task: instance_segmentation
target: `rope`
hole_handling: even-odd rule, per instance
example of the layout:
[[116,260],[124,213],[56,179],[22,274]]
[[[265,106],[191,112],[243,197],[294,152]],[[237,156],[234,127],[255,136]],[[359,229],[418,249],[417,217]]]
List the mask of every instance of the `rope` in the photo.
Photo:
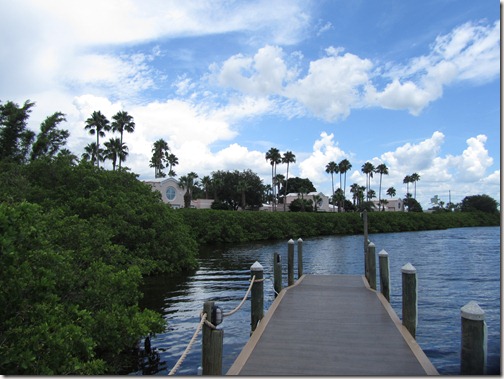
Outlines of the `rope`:
[[227,313],[223,314],[223,317],[228,317],[232,315],[238,311],[243,305],[251,290],[254,283],[264,281],[264,279],[260,279],[256,280],[254,275],[250,281],[251,282],[247,291],[244,297],[241,302],[236,308],[231,311]]
[[206,312],[205,314],[202,314],[201,319],[195,332],[184,352],[179,359],[168,375],[170,376],[175,374],[178,369],[184,361],[192,347],[202,327],[203,323],[207,322],[206,320],[207,316]]

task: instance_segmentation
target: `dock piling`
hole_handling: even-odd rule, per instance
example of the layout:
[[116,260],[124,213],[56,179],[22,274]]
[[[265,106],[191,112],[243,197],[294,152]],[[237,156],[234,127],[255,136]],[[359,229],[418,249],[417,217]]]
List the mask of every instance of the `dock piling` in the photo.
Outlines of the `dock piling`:
[[[250,267],[251,273],[251,280],[254,280],[254,283],[251,290],[251,334],[254,332],[258,324],[264,315],[264,286],[263,282],[264,278],[263,273],[264,270],[262,265],[257,261]],[[253,278],[255,277],[255,281]]]
[[273,257],[274,263],[273,262],[274,276],[274,290],[276,294],[276,295],[280,293],[282,289],[282,271],[281,256],[279,253],[275,252]]
[[294,242],[291,238],[288,242],[288,286],[290,286],[294,284]]
[[487,351],[487,326],[485,320],[485,313],[476,302],[471,301],[461,308],[461,330],[462,334],[461,343],[461,366],[460,370],[462,375],[483,375],[486,373]]
[[298,245],[298,280],[303,274],[303,241],[300,237],[297,241]]
[[390,270],[388,253],[384,250],[381,250],[379,254],[378,253],[379,259],[380,283],[380,287],[382,295],[386,298],[390,304],[390,277],[389,272]]
[[[203,325],[202,340],[202,375],[215,375],[219,376],[222,375],[223,340],[224,332],[222,329],[214,329],[206,324]],[[213,317],[214,301],[205,301],[203,309],[203,313],[207,315],[207,320],[211,323],[215,325],[216,321]]]
[[410,263],[408,263],[401,268],[402,274],[402,323],[409,331],[413,338],[416,338],[417,318],[417,311],[418,307],[417,294],[418,289],[416,268]]
[[368,244],[368,252],[367,256],[368,264],[368,270],[369,274],[368,281],[369,284],[372,289],[376,290],[376,249],[375,244],[371,242],[371,243]]

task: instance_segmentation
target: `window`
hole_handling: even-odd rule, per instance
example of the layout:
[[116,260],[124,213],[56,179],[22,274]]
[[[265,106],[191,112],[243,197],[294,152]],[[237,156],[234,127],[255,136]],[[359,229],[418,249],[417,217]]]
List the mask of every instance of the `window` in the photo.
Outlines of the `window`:
[[176,195],[176,191],[175,191],[174,187],[171,186],[167,188],[166,192],[166,196],[169,201],[173,201],[174,200]]

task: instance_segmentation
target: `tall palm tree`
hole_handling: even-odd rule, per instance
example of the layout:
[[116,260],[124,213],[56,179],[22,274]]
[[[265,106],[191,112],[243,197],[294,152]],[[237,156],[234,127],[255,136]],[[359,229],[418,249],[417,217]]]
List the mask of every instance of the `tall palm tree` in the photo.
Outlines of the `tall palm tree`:
[[[116,132],[116,131],[120,133],[120,141],[121,147],[123,144],[123,134],[125,131],[129,133],[133,132],[135,128],[135,122],[133,121],[133,117],[129,115],[126,111],[120,111],[112,117],[114,121],[112,122],[111,127],[112,131]],[[121,160],[119,160],[119,170],[121,167]]]
[[[334,182],[333,175],[334,173],[338,173],[340,172],[339,165],[333,161],[332,161],[327,164],[325,169],[326,173],[330,173],[331,174],[332,186],[332,195],[333,197],[335,193],[334,186]],[[333,213],[335,210],[335,205],[333,200]]]
[[396,194],[396,189],[393,187],[389,187],[386,192],[388,196],[390,196],[392,199]]
[[167,155],[167,162],[169,165],[169,171],[168,175],[171,177],[177,176],[174,170],[173,169],[174,166],[178,165],[179,162],[177,157],[172,153],[171,153]]
[[266,153],[265,157],[267,161],[269,161],[272,167],[272,178],[273,200],[273,210],[276,210],[276,190],[274,180],[275,182],[276,170],[276,165],[281,162],[281,155],[278,149],[273,147]]
[[335,201],[338,205],[338,212],[341,212],[341,205],[344,201],[345,199],[343,191],[341,188],[339,188],[334,192],[333,199],[333,205]]
[[[96,144],[98,151],[100,147],[99,138],[101,137],[105,137],[105,131],[110,131],[110,124],[107,118],[99,111],[94,111],[90,117],[86,121],[85,129],[88,130],[91,135],[96,135],[97,141],[96,139]],[[100,159],[96,159],[97,164],[98,168],[99,166]]]
[[282,163],[287,163],[286,178],[284,189],[284,211],[286,211],[286,202],[287,190],[289,174],[289,167],[290,163],[294,163],[296,162],[296,158],[294,154],[290,151],[286,151],[288,152],[285,152],[282,158]]
[[373,164],[369,162],[367,162],[361,167],[361,171],[366,174],[366,184],[367,200],[369,201],[370,181],[373,176],[373,171],[374,173],[375,168]]
[[119,168],[121,168],[120,163],[125,160],[128,154],[128,149],[125,144],[121,142],[119,138],[112,138],[104,144],[106,148],[104,152],[104,158],[112,161],[113,167],[113,171],[115,171],[116,167],[117,160],[119,160]]
[[384,164],[382,163],[376,167],[375,172],[380,174],[379,194],[379,203],[381,203],[381,195],[382,177],[384,175],[388,175],[388,167]]
[[414,199],[416,199],[416,182],[420,180],[420,175],[416,173],[413,173],[410,177],[412,182],[414,183]]
[[406,195],[410,194],[409,193],[409,183],[413,182],[412,181],[412,179],[410,175],[406,175],[403,180],[403,183],[407,185],[407,193]]
[[347,159],[342,159],[344,160],[340,161],[338,165],[340,174],[344,174],[344,179],[343,192],[345,198],[346,196],[346,173],[352,169],[352,165],[351,164]]
[[99,160],[103,161],[103,149],[98,148],[98,147],[95,142],[93,142],[85,146],[84,150],[85,152],[81,155],[82,159],[86,161],[90,161],[93,165],[94,164]]
[[184,191],[185,188],[186,192],[184,196],[184,207],[189,209],[192,198],[192,194],[195,186],[199,185],[198,184],[195,180],[199,176],[195,173],[190,171],[190,173],[181,177],[180,176],[179,185]]
[[201,183],[203,187],[205,194],[205,199],[208,199],[208,192],[211,187],[212,183],[210,176],[205,176],[201,179]]
[[168,143],[164,139],[160,139],[155,141],[152,149],[153,155],[150,162],[150,167],[153,167],[155,170],[155,178],[165,177],[166,175],[162,170],[165,168],[164,163],[166,163],[169,150]]
[[274,178],[274,182],[276,186],[276,189],[278,196],[277,196],[278,198],[281,191],[281,187],[285,182],[285,176],[281,174],[276,174]]

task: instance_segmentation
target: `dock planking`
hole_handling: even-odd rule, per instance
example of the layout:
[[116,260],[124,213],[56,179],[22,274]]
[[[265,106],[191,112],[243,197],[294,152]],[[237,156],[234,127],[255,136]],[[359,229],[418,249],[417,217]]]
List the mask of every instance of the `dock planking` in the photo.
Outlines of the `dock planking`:
[[283,290],[273,304],[226,375],[420,375],[438,375],[437,371],[416,342],[402,325],[394,311],[382,295],[370,289],[363,277],[347,275],[304,275],[294,285]]

